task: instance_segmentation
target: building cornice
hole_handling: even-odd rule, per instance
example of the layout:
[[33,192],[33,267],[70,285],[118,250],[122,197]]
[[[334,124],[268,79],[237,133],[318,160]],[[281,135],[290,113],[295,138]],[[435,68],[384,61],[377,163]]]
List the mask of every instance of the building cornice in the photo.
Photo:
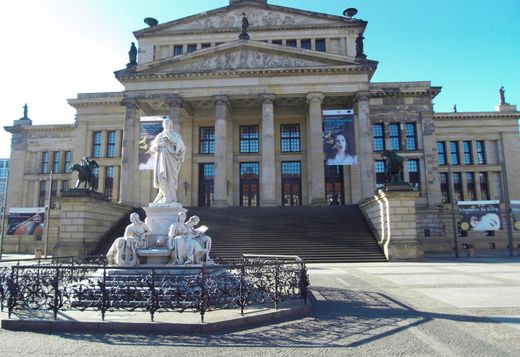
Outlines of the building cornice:
[[451,112],[447,113],[434,113],[434,118],[437,120],[471,120],[480,119],[484,120],[489,119],[510,119],[515,120],[520,119],[520,112]]

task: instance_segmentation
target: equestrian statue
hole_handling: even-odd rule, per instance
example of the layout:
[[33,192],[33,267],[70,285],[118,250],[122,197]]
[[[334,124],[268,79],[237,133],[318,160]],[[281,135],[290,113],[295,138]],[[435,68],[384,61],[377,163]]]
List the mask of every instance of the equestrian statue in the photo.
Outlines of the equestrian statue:
[[404,184],[402,170],[403,172],[403,158],[397,154],[397,152],[393,150],[388,150],[383,152],[383,157],[386,158],[385,167],[385,184]]
[[87,189],[87,183],[89,186],[89,190],[95,190],[96,182],[96,177],[94,174],[94,169],[100,167],[95,160],[90,160],[87,156],[81,159],[81,164],[73,164],[71,167],[71,171],[78,171],[78,179],[75,188],[78,189],[83,182],[84,188]]

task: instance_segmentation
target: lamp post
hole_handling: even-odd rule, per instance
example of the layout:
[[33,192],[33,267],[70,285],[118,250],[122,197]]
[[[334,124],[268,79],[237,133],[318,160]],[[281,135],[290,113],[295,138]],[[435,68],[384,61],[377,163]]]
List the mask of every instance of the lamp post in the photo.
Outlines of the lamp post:
[[4,233],[5,229],[4,230],[5,222],[5,214],[7,199],[8,189],[9,177],[9,173],[7,170],[6,187],[5,192],[2,209],[1,215],[0,230],[0,260],[2,260],[3,248],[4,237]]
[[455,246],[455,257],[459,259],[458,237],[458,232],[456,219],[455,204],[455,198],[453,184],[453,180],[451,168],[451,164],[448,164],[448,182],[450,198],[451,208],[452,227],[453,231],[453,238]]
[[47,209],[46,219],[46,223],[45,225],[46,231],[44,245],[44,257],[47,258],[48,248],[49,233],[51,205],[52,194],[53,174],[52,170],[51,169],[50,176],[50,182],[49,189],[48,202],[46,207]]

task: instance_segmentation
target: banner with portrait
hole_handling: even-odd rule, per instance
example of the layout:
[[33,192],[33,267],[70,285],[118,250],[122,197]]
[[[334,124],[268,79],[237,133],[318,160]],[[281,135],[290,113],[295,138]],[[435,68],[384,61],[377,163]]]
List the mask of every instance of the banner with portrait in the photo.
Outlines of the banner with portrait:
[[461,219],[460,229],[464,231],[497,231],[501,229],[500,205],[498,200],[491,200],[487,201],[459,201],[457,202]]
[[140,118],[140,129],[139,152],[139,165],[138,163],[139,170],[153,170],[154,157],[154,153],[150,151],[150,145],[154,138],[158,134],[163,130],[162,125],[163,118],[166,116],[146,116]]
[[45,208],[41,207],[34,207],[30,208],[10,208],[8,218],[7,235],[12,235],[35,236],[36,240],[41,240],[43,235],[44,229]]
[[323,144],[325,160],[325,165],[357,165],[356,140],[354,120],[354,111],[351,109],[346,109],[342,110],[323,110]]
[[511,207],[513,218],[513,226],[515,230],[520,230],[520,201],[518,200],[513,200],[509,203],[511,203]]

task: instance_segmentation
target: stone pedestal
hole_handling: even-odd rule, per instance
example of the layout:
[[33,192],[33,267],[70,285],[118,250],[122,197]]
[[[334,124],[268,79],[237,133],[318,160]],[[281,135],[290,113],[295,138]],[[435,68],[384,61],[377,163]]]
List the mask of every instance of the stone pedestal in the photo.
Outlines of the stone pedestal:
[[[148,247],[152,248],[166,244],[168,237],[168,231],[171,224],[178,221],[178,214],[181,212],[187,213],[187,209],[183,208],[180,203],[172,203],[167,206],[163,205],[154,205],[152,204],[148,207],[142,207],[146,213],[146,217],[145,222],[152,232],[152,233],[147,239]],[[157,242],[161,242],[158,245]]]

